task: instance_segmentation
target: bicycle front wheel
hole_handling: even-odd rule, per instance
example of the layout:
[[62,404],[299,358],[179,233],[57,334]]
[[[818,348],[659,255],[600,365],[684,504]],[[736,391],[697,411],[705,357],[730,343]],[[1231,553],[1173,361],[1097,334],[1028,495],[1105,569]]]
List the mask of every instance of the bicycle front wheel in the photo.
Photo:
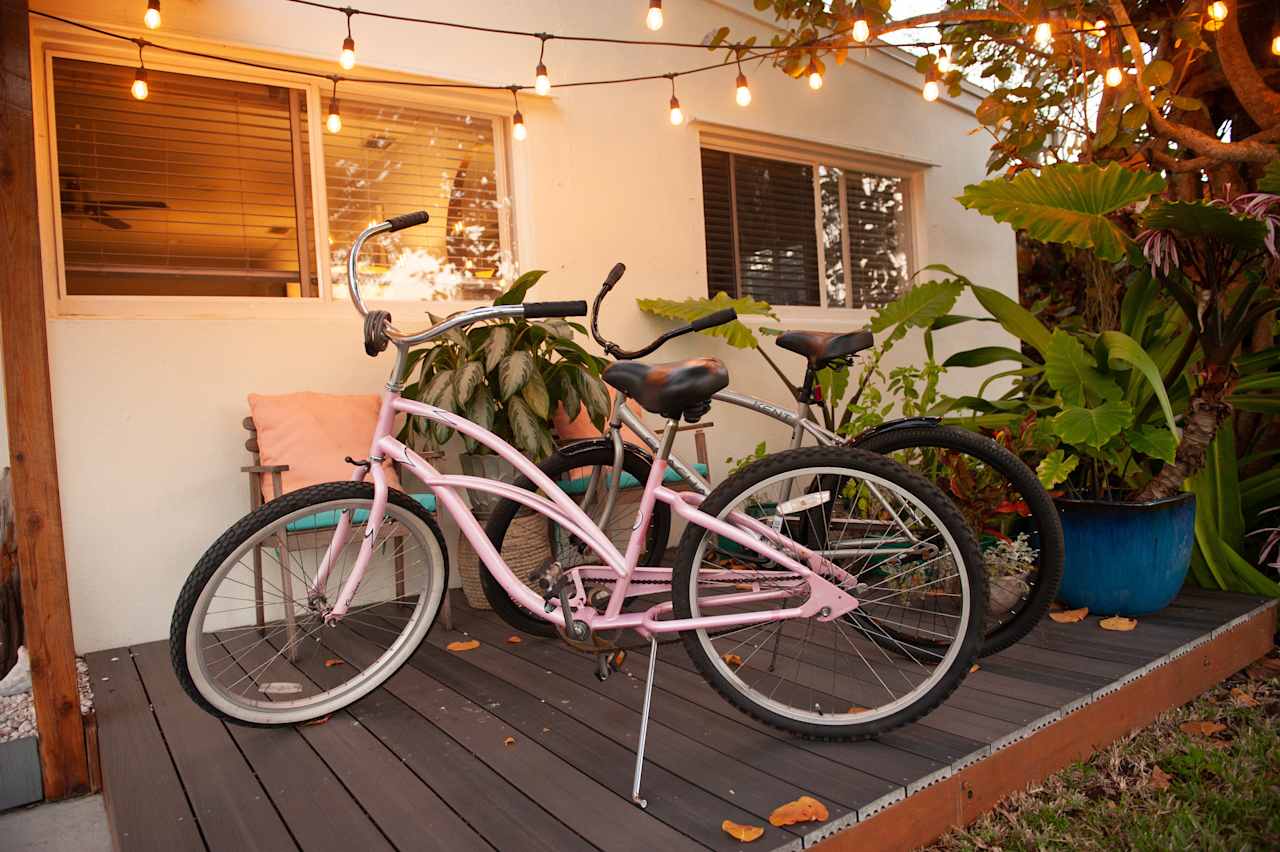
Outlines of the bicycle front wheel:
[[[432,624],[448,586],[444,538],[430,514],[406,493],[391,490],[365,574],[345,616],[331,627],[324,618],[348,578],[370,527],[374,490],[370,483],[336,482],[304,488],[263,504],[224,533],[200,559],[180,594],[171,625],[170,651],[177,678],[188,695],[207,711],[231,721],[253,725],[292,724],[326,716],[356,701],[393,675],[416,650]],[[350,517],[350,534],[333,558],[323,595],[312,591],[319,569],[342,517]]]
[[[877,735],[917,719],[936,707],[957,687],[973,663],[981,640],[986,589],[976,542],[954,505],[934,486],[887,458],[844,447],[811,447],[780,452],[748,466],[715,489],[700,509],[722,520],[737,511],[755,519],[829,560],[838,570],[824,577],[856,597],[860,606],[835,620],[789,619],[733,629],[691,630],[681,633],[689,655],[708,682],[738,708],[767,724],[814,739],[854,739]],[[809,586],[800,576],[708,530],[691,524],[683,534],[673,573],[673,604],[677,619],[802,606]],[[791,592],[777,601],[718,604],[716,598],[749,591]],[[946,605],[928,607],[928,626],[907,619],[935,597]]]
[[978,536],[988,580],[986,631],[981,652],[982,657],[1004,650],[1025,637],[1044,616],[1057,594],[1063,570],[1064,556],[1063,530],[1056,507],[1033,470],[1009,450],[984,435],[953,426],[896,428],[871,435],[856,444],[858,448],[889,456],[931,480],[949,494]]

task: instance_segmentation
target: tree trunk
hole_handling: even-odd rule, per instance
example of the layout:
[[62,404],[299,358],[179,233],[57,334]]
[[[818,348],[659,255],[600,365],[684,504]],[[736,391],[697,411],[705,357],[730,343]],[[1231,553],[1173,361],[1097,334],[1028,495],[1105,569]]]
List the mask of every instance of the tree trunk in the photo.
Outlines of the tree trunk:
[[1231,406],[1226,400],[1233,383],[1233,371],[1229,365],[1208,364],[1202,367],[1199,386],[1191,396],[1182,436],[1173,464],[1165,464],[1157,476],[1134,497],[1135,501],[1142,502],[1174,496],[1183,490],[1184,481],[1204,468],[1207,451],[1221,425],[1231,413]]

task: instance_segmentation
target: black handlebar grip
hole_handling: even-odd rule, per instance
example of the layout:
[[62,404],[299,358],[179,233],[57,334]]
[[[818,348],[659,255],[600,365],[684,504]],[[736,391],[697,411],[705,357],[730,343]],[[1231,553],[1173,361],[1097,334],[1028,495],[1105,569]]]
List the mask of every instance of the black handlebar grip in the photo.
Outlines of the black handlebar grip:
[[620,262],[615,264],[606,278],[602,286],[604,292],[610,291],[618,282],[625,272],[626,268],[624,264]]
[[427,223],[429,219],[428,211],[421,210],[390,217],[386,221],[391,227],[389,232],[393,232]]
[[730,322],[737,318],[736,310],[732,308],[727,308],[715,312],[697,319],[690,323],[690,327],[695,331],[700,331]]
[[586,301],[582,300],[560,301],[524,303],[524,315],[525,319],[578,317],[587,315],[588,309]]

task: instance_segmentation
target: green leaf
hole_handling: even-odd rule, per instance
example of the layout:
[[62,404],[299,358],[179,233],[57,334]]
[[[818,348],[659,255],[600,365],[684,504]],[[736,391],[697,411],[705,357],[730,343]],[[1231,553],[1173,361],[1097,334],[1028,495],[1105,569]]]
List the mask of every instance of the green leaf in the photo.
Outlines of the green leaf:
[[871,321],[871,331],[878,333],[890,328],[927,327],[940,317],[948,313],[955,303],[964,286],[960,281],[947,280],[922,283],[909,289],[897,299],[885,305]]
[[1067,456],[1064,450],[1058,448],[1043,458],[1037,467],[1037,475],[1042,486],[1046,489],[1050,489],[1066,480],[1079,464],[1079,457],[1075,455]]
[[1095,408],[1086,408],[1078,406],[1065,407],[1052,421],[1053,432],[1069,444],[1084,445],[1100,448],[1129,425],[1133,417],[1132,407],[1121,401],[1109,401]]
[[[734,299],[722,291],[709,298],[691,298],[679,301],[659,298],[647,299],[637,299],[637,305],[644,312],[667,319],[677,320],[687,323],[726,308],[733,308],[739,316],[764,316],[777,320],[776,314],[768,303],[746,296]],[[743,349],[758,348],[759,344],[752,330],[738,319],[726,324],[703,330],[703,334],[724,339],[729,345]]]
[[535,414],[545,420],[550,417],[550,400],[547,388],[541,373],[535,369],[520,391],[521,396]]
[[1019,351],[1008,347],[996,346],[986,346],[958,352],[946,359],[942,364],[943,368],[960,367],[979,367],[1010,360],[1022,363],[1029,366],[1034,363]]
[[1150,113],[1146,106],[1141,104],[1134,104],[1127,109],[1122,116],[1120,124],[1124,129],[1132,131],[1137,130],[1144,126],[1148,121]]
[[1280,194],[1280,158],[1272,160],[1267,166],[1257,185],[1259,191],[1274,194]]
[[1267,234],[1267,224],[1254,218],[1236,215],[1220,205],[1197,201],[1193,202],[1165,202],[1151,205],[1144,213],[1142,218],[1145,228],[1173,231],[1186,238],[1197,239],[1210,238],[1220,240],[1240,250],[1253,251],[1263,247]]
[[500,362],[498,366],[499,390],[501,399],[506,400],[521,389],[530,378],[535,369],[533,356],[528,351],[517,350],[504,357]]
[[583,403],[587,409],[590,420],[598,429],[602,429],[609,415],[611,403],[609,395],[603,383],[599,378],[584,371],[578,371],[574,375]]
[[1171,99],[1173,106],[1180,110],[1191,112],[1202,110],[1205,108],[1203,102],[1196,98],[1179,95],[1174,95]]
[[1160,426],[1147,424],[1126,432],[1125,439],[1133,449],[1148,456],[1169,463],[1174,461],[1177,445],[1177,439],[1173,433]]
[[1170,435],[1175,437],[1177,433],[1172,407],[1159,369],[1152,359],[1137,341],[1122,332],[1108,331],[1102,333],[1099,338],[1109,360],[1126,362],[1145,377],[1161,406]]
[[1151,87],[1165,86],[1173,79],[1174,67],[1170,62],[1163,60],[1157,60],[1152,62],[1145,67],[1141,76],[1141,84]]
[[555,384],[560,394],[559,400],[570,423],[578,417],[582,404],[581,397],[571,371],[577,371],[576,367],[570,366],[559,371],[557,380]]
[[1050,332],[1036,317],[1012,299],[1000,292],[990,288],[974,285],[971,290],[978,301],[1003,327],[1021,340],[1034,348],[1043,355],[1049,344]]
[[518,277],[509,289],[494,300],[493,305],[507,305],[522,304],[529,289],[535,285],[546,272],[545,270],[531,270]]
[[1165,189],[1165,180],[1155,173],[1130,171],[1114,162],[1103,168],[1090,164],[1059,163],[1042,169],[1039,174],[1024,170],[1011,180],[997,178],[968,186],[958,199],[962,205],[1026,231],[1035,239],[1093,249],[1102,259],[1116,261],[1124,257],[1128,239],[1124,231],[1105,216]]
[[510,324],[499,324],[491,327],[483,349],[486,372],[491,372],[496,368],[501,360],[510,350],[514,334],[514,327]]
[[476,390],[485,379],[485,370],[479,362],[469,361],[457,370],[454,382],[456,406],[460,409],[467,404]]
[[542,448],[542,438],[541,433],[544,421],[537,417],[521,397],[510,398],[506,404],[507,415],[512,429],[513,443],[530,457],[536,457]]
[[453,410],[453,390],[454,370],[442,370],[432,377],[421,397],[423,402],[447,410]]
[[1045,377],[1053,388],[1060,393],[1065,403],[1071,406],[1084,406],[1090,404],[1089,395],[1102,400],[1118,400],[1124,393],[1113,377],[1098,369],[1095,359],[1085,349],[1077,338],[1062,328],[1053,330],[1049,345],[1045,351]]
[[[466,408],[465,415],[467,419],[489,431],[493,430],[496,411],[496,404],[491,394],[486,386],[481,385],[476,391]],[[481,446],[471,439],[464,436],[464,442],[468,453],[474,453]]]

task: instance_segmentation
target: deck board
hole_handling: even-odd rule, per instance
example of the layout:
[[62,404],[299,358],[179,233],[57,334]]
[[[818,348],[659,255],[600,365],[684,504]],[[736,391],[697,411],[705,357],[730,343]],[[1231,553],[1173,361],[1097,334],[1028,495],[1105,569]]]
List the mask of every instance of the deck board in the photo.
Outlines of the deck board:
[[[894,804],[928,799],[921,791],[954,784],[1009,751],[1061,726],[1049,724],[1213,635],[1260,606],[1257,597],[1186,590],[1167,611],[1142,619],[1130,634],[1100,630],[1096,614],[1074,626],[1044,622],[1023,642],[986,660],[937,712],[871,742],[813,743],[770,728],[737,711],[704,683],[679,643],[661,646],[644,786],[647,811],[630,803],[630,785],[648,649],[633,651],[623,672],[599,683],[590,658],[548,639],[506,643],[513,631],[491,613],[471,611],[459,597],[455,603],[455,632],[436,627],[404,668],[376,691],[319,725],[266,729],[224,724],[195,707],[179,689],[163,642],[91,654],[107,805],[118,848],[125,849],[387,849],[682,850],[739,848],[719,827],[723,819],[767,827],[755,850],[801,849],[862,821],[863,827],[913,811]],[[766,822],[772,808],[806,792],[828,804],[829,822],[775,829]],[[258,650],[272,677],[309,678],[319,685],[342,675],[310,659],[293,665],[272,656],[279,643],[273,639]],[[334,657],[357,660],[369,650],[361,625],[350,624],[322,636]],[[483,643],[474,650],[455,654],[444,647],[465,634]]]

